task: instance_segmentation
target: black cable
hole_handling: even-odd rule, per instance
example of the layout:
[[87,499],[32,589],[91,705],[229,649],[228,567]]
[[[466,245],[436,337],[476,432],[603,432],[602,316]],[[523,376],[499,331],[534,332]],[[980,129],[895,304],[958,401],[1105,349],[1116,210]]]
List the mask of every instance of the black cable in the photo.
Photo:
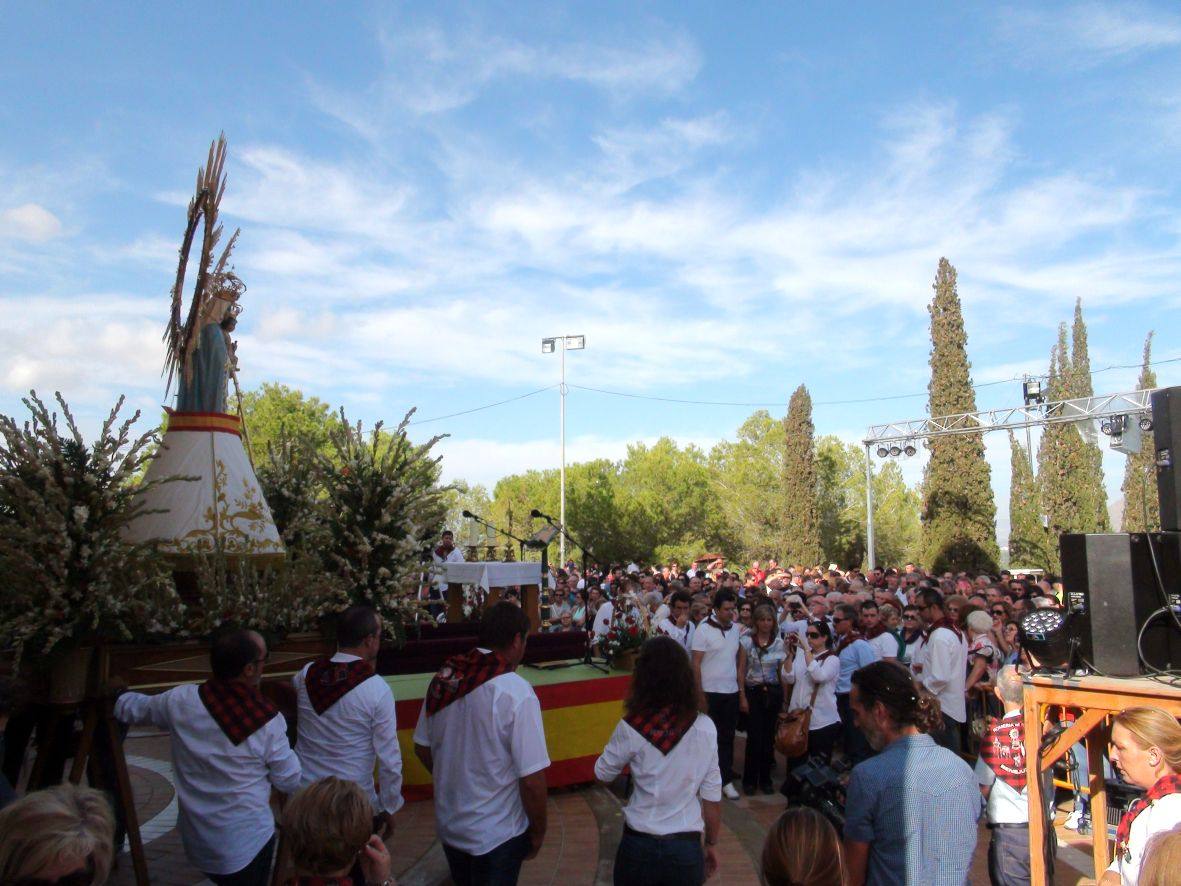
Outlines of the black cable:
[[553,384],[527,393],[503,400],[454,413],[417,420],[409,422],[408,426],[418,425],[461,416],[481,411],[534,396],[557,387],[557,384]]

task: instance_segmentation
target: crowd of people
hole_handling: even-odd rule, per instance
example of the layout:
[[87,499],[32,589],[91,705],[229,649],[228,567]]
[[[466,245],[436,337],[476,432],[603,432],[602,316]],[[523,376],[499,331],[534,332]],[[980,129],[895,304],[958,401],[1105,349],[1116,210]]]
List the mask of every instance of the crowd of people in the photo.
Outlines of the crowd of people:
[[[863,572],[781,567],[773,561],[740,573],[712,564],[554,569],[543,603],[551,629],[584,631],[600,653],[621,622],[643,633],[622,715],[593,769],[607,785],[626,779],[629,793],[614,871],[616,884],[703,883],[724,864],[717,851],[723,804],[757,793],[786,796],[787,809],[767,834],[760,865],[769,884],[966,883],[982,814],[990,835],[989,872],[993,884],[1029,883],[1027,764],[1024,723],[1020,616],[1036,608],[1059,606],[1060,587],[1028,575],[932,576],[913,566]],[[373,608],[353,605],[337,619],[337,651],[304,667],[293,679],[299,726],[293,742],[283,713],[259,691],[269,652],[264,638],[251,631],[226,631],[210,647],[211,678],[152,696],[108,686],[117,720],[169,732],[181,838],[191,864],[218,886],[263,886],[277,865],[287,883],[393,884],[390,844],[402,798],[402,764],[392,692],[374,669],[384,626]],[[537,855],[546,841],[548,753],[538,697],[518,671],[532,626],[521,606],[505,600],[484,611],[475,648],[447,660],[431,680],[413,732],[414,755],[434,779],[436,830],[454,883],[515,884],[524,861]],[[1147,791],[1123,816],[1106,884],[1166,884],[1181,850],[1181,724],[1162,709],[1129,708],[1114,719],[1110,760],[1126,781]],[[0,883],[102,884],[121,840],[107,794],[65,784],[11,800],[0,813]],[[839,786],[839,815],[812,803],[803,771],[847,771]],[[740,773],[735,767],[735,734],[746,735]],[[288,798],[276,816],[272,792]]]

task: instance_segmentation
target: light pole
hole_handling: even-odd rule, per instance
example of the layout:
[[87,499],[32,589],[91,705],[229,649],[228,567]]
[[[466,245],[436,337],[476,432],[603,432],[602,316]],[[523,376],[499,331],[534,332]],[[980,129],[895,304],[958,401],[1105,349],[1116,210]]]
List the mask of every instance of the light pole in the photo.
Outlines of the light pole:
[[553,353],[560,345],[561,357],[560,408],[560,441],[561,455],[560,478],[560,504],[559,519],[562,531],[559,535],[559,558],[563,569],[565,562],[565,542],[566,524],[565,501],[565,474],[566,470],[565,447],[565,422],[567,386],[565,382],[565,354],[567,350],[579,350],[585,348],[585,335],[565,335],[542,339],[542,353]]

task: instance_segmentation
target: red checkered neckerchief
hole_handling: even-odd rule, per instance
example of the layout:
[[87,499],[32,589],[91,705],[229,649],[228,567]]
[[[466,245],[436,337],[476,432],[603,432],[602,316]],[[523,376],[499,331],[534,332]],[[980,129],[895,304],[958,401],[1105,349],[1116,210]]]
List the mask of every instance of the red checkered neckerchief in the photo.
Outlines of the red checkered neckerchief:
[[1018,792],[1025,790],[1027,779],[1027,768],[1024,739],[1024,721],[1022,715],[1010,718],[990,718],[987,727],[981,739],[980,756],[996,776]]
[[1125,861],[1130,860],[1130,851],[1128,845],[1132,824],[1136,817],[1156,800],[1172,794],[1181,793],[1181,776],[1175,775],[1170,775],[1161,778],[1140,798],[1133,802],[1120,820],[1116,836],[1116,858]]
[[454,656],[446,661],[432,679],[427,691],[426,702],[427,713],[433,715],[490,680],[512,671],[512,666],[496,652],[485,653],[477,648],[463,655]]
[[864,639],[860,632],[854,630],[846,634],[837,638],[835,649],[836,654],[838,654],[857,640]]
[[959,627],[954,620],[949,617],[946,616],[932,623],[928,628],[925,635],[928,640],[938,628],[945,628],[953,632],[958,640],[963,640],[963,635]]
[[696,717],[691,717],[686,721],[677,719],[671,707],[665,707],[649,714],[632,714],[625,716],[624,721],[639,733],[646,740],[664,755],[670,753],[694,724]]
[[279,714],[278,707],[261,695],[257,688],[235,680],[225,681],[212,678],[199,686],[198,694],[207,711],[234,746],[239,745]]
[[328,658],[322,658],[313,662],[308,668],[305,679],[305,685],[312,707],[318,715],[322,715],[344,696],[375,673],[371,664],[363,660],[358,660],[347,662],[335,662]]

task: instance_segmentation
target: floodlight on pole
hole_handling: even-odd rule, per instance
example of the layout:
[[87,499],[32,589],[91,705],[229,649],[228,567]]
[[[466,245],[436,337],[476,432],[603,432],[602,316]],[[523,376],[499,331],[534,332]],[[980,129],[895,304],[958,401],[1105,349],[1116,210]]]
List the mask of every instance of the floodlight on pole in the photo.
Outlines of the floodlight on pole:
[[585,349],[585,335],[565,335],[542,339],[542,354],[552,353],[560,348],[561,356],[560,411],[560,443],[561,455],[560,478],[560,504],[559,519],[562,531],[559,535],[559,557],[563,569],[565,564],[566,517],[565,506],[566,501],[565,488],[566,483],[565,428],[567,386],[565,380],[565,355],[567,350],[578,350]]

